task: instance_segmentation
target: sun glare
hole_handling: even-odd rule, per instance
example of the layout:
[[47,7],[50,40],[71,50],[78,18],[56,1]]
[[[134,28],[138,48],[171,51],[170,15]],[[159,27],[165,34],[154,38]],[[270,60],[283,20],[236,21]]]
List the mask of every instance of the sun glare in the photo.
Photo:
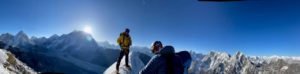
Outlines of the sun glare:
[[83,30],[85,32],[91,34],[92,32],[92,28],[89,26],[85,26]]

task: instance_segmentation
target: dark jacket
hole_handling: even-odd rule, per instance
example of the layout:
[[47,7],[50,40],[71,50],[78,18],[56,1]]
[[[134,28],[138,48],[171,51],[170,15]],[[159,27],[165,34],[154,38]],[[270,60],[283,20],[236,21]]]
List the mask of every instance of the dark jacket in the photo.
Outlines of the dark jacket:
[[182,51],[175,54],[178,55],[181,59],[183,63],[184,69],[184,74],[188,74],[188,70],[192,62],[192,58],[190,53],[187,51]]
[[183,64],[179,56],[175,55],[175,52],[173,47],[171,46],[165,46],[165,47],[161,49],[158,55],[153,56],[146,66],[140,71],[140,74],[183,74],[184,69]]

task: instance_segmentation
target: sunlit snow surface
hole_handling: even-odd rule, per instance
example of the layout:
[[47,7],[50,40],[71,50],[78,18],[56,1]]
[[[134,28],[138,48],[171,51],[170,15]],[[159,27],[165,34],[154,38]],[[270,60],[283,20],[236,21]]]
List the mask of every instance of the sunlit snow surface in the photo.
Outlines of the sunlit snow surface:
[[[129,55],[129,65],[131,66],[131,70],[125,67],[125,56],[123,57],[121,62],[119,70],[119,74],[138,74],[138,73],[144,66],[144,64],[139,57],[140,54],[136,52],[131,52]],[[117,74],[116,69],[116,61],[115,63],[108,68],[107,68],[103,74]]]
[[0,74],[37,74],[37,73],[23,63],[21,62],[17,59],[10,53],[2,49],[0,49]]

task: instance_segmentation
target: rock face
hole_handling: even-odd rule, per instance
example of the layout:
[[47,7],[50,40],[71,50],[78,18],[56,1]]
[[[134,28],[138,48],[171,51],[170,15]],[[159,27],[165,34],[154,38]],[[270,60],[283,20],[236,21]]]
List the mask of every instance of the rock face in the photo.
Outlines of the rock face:
[[287,57],[283,58],[275,57],[246,57],[243,53],[239,52],[238,52],[233,56],[229,55],[228,53],[222,52],[210,52],[209,54],[205,55],[196,56],[196,54],[193,54],[193,62],[189,70],[189,73],[192,74],[296,74],[300,73],[300,60],[295,59],[291,59],[295,57]]
[[13,54],[2,49],[0,49],[0,74],[37,74],[37,73],[25,64],[18,60],[18,58],[17,60]]

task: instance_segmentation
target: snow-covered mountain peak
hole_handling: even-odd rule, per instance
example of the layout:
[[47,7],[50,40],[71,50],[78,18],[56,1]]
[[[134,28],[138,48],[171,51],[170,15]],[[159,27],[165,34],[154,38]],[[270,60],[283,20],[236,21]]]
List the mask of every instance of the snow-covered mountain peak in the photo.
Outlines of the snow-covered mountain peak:
[[235,56],[236,59],[240,60],[241,59],[245,59],[245,56],[242,52],[238,51]]
[[29,39],[29,38],[25,32],[23,31],[19,31],[16,35],[17,38],[28,39]]
[[1,34],[1,36],[12,37],[13,37],[13,35],[9,33],[3,33],[5,34]]
[[236,56],[243,56],[243,53],[239,51],[237,53],[236,51]]
[[75,30],[73,31],[67,35],[78,36],[83,37],[90,36],[92,35],[83,31]]
[[94,45],[95,43],[97,46],[97,43],[92,36],[88,33],[82,31],[78,31],[76,30],[68,34],[65,34],[59,37],[63,37],[59,39],[66,39],[70,41],[68,42],[77,42],[92,44]]
[[26,46],[33,45],[34,44],[33,40],[32,42],[31,39],[26,35],[27,34],[22,31],[21,31],[19,32],[15,35],[15,36],[11,34],[7,33],[1,35],[0,37],[0,41],[1,41],[8,45],[19,46]]
[[218,59],[225,59],[223,58],[228,59],[231,57],[230,54],[229,54],[225,52],[217,52],[211,51],[207,56],[207,58]]
[[55,34],[51,36],[50,35],[49,39],[54,39],[59,37],[59,35]]
[[32,40],[31,42],[31,40],[27,35],[27,34],[22,31],[18,32],[14,38],[14,45],[18,45],[23,46],[33,45],[34,44]]
[[5,34],[1,34],[0,38],[0,42],[1,41],[5,43],[10,45],[14,43],[13,42],[14,36],[12,34],[6,33]]

